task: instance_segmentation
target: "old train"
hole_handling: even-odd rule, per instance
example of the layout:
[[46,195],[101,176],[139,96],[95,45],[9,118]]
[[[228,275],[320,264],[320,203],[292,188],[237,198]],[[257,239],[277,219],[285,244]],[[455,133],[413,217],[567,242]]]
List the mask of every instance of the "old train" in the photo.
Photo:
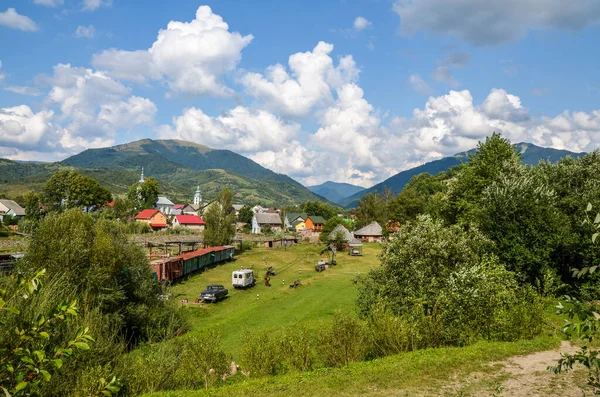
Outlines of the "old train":
[[155,281],[160,282],[174,281],[185,277],[210,265],[234,259],[235,250],[234,246],[216,246],[197,250],[185,253],[174,257],[164,258],[152,261],[151,264]]

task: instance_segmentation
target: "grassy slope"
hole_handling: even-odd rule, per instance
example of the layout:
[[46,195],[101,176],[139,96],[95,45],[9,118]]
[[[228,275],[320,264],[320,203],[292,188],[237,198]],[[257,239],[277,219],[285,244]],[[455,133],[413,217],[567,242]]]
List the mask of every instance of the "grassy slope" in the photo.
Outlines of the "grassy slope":
[[[300,322],[316,330],[321,323],[328,323],[336,310],[353,311],[356,289],[353,280],[356,275],[378,265],[378,244],[366,244],[364,257],[351,257],[341,252],[337,257],[339,265],[317,274],[313,269],[320,248],[309,243],[287,249],[255,249],[239,255],[237,261],[217,266],[174,286],[171,291],[177,301],[184,298],[193,300],[208,283],[222,283],[229,288],[232,270],[253,265],[260,281],[255,288],[244,291],[230,290],[230,296],[224,301],[200,307],[186,307],[194,328],[193,332],[216,326],[222,331],[224,349],[239,361],[239,349],[243,332],[289,325]],[[492,374],[496,370],[487,363],[512,356],[558,347],[561,338],[549,328],[546,333],[533,340],[510,343],[494,342],[482,342],[462,348],[430,349],[407,353],[337,369],[320,369],[305,373],[297,373],[261,378],[233,377],[223,386],[209,391],[180,391],[157,393],[151,396],[224,396],[247,395],[270,396],[334,395],[356,396],[365,394],[390,395],[439,395],[441,387],[475,372],[490,373],[489,382],[483,382],[477,387],[493,389],[496,381]],[[268,288],[262,283],[266,261],[279,272],[271,281],[272,287]],[[287,286],[296,278],[301,278],[303,285],[294,291]],[[553,317],[557,326],[561,320]],[[553,313],[550,306],[547,313]]]
[[[245,331],[276,327],[301,322],[316,328],[321,322],[330,320],[336,310],[353,311],[356,294],[356,290],[353,280],[359,272],[368,272],[370,267],[378,264],[379,245],[374,243],[366,245],[363,257],[351,257],[344,253],[337,254],[338,265],[321,273],[315,272],[314,266],[318,260],[321,246],[305,244],[284,250],[283,248],[271,249],[260,248],[244,252],[236,261],[215,267],[174,286],[171,291],[175,299],[180,300],[187,297],[192,302],[208,284],[217,283],[225,285],[229,290],[229,297],[223,301],[202,307],[185,307],[196,331],[217,325],[223,336],[223,344],[236,360],[242,335]],[[256,287],[246,290],[234,290],[231,286],[231,272],[242,267],[249,267],[253,265],[258,278]],[[276,269],[277,275],[271,278],[271,288],[264,287],[265,261]],[[299,277],[303,284],[295,290],[288,286]]]

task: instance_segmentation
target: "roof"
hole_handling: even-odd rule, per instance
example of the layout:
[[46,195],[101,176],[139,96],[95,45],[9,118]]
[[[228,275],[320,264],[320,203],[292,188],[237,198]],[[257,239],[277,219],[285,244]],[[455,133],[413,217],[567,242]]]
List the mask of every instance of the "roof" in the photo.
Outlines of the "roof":
[[333,240],[336,238],[336,234],[341,231],[344,236],[344,241],[349,242],[354,238],[350,232],[341,224],[338,224],[328,236],[329,240]]
[[146,210],[142,210],[139,214],[137,214],[135,218],[138,219],[150,219],[157,213],[161,211],[154,209],[144,209]]
[[186,204],[175,204],[174,207],[175,210],[180,210],[184,208],[185,208]]
[[290,223],[294,222],[295,221],[299,218],[300,218],[304,221],[307,217],[307,214],[305,213],[288,213],[287,212],[286,217]]
[[180,215],[182,214],[182,210],[180,209],[173,209],[170,213],[170,215]]
[[208,253],[223,251],[229,248],[233,248],[230,246],[215,246],[217,247],[212,247],[201,249],[187,253],[185,253],[180,256],[184,259],[182,260],[187,260],[204,255]]
[[310,218],[313,223],[316,224],[323,223],[323,225],[326,221],[323,217],[319,216],[308,216],[307,219]]
[[258,224],[270,224],[281,225],[281,219],[278,213],[257,213],[253,216],[255,216]]
[[243,204],[233,204],[232,207],[237,211],[241,210],[244,206]]
[[193,215],[176,215],[175,218],[176,218],[178,223],[180,224],[197,225],[205,225],[205,221],[200,218],[200,217]]
[[383,235],[382,231],[382,227],[375,221],[372,222],[366,226],[354,232],[354,235],[363,236],[381,236]]
[[167,227],[167,224],[165,223],[150,223],[151,228],[152,227],[161,228]]
[[110,207],[114,207],[115,203],[116,202],[112,201],[110,202],[106,202],[106,205]]
[[12,209],[14,214],[17,216],[25,216],[25,211],[19,204],[12,200],[1,199],[0,202],[2,204],[10,210]]
[[174,206],[174,203],[169,200],[169,199],[163,196],[159,196],[156,205],[165,205]]

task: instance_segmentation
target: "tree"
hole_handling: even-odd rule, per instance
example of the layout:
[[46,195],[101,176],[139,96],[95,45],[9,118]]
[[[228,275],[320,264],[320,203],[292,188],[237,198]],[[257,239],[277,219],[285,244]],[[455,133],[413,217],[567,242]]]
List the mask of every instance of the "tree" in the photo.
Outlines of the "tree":
[[342,212],[342,208],[332,206],[328,204],[318,201],[308,201],[300,205],[301,211],[305,213],[309,216],[320,216],[324,218],[324,219],[328,219]]
[[502,174],[512,164],[521,162],[521,156],[511,144],[509,140],[494,132],[491,137],[487,137],[484,143],[479,142],[476,152],[469,154],[469,161],[463,164],[456,176],[449,185],[444,215],[448,223],[468,224],[473,221],[475,213],[484,190]]
[[243,206],[240,210],[238,216],[238,222],[249,223],[251,224],[254,213],[251,207],[249,206]]
[[150,177],[143,182],[138,182],[131,186],[128,192],[127,197],[132,204],[134,209],[138,211],[145,209],[155,208],[158,200],[159,190],[159,184],[155,179]]
[[425,212],[426,206],[426,198],[415,189],[410,187],[403,189],[398,196],[389,202],[388,207],[389,207],[390,219],[396,221],[403,223],[410,220],[414,220],[416,216]]
[[319,237],[321,242],[326,243],[329,241],[329,235],[338,225],[342,224],[346,226],[344,221],[342,217],[335,216],[328,219],[323,226],[322,230]]
[[232,206],[232,194],[228,188],[223,188],[218,195],[216,199],[208,208],[204,213],[203,217],[206,223],[206,228],[204,232],[204,241],[209,246],[218,246],[230,244],[235,234],[235,213]]
[[28,191],[30,192],[25,193],[24,197],[25,205],[25,213],[27,219],[36,221],[40,219],[43,215],[40,207],[42,199],[41,195],[32,191]]
[[52,206],[57,210],[79,207],[97,207],[103,205],[107,202],[112,201],[112,196],[109,190],[103,187],[94,179],[80,174],[74,171],[63,170],[53,174],[43,187],[43,196],[46,203]]
[[360,199],[356,214],[358,221],[357,227],[361,227],[367,225],[375,220],[382,226],[387,224],[388,218],[388,203],[385,201],[384,196],[376,192],[373,192],[365,195]]

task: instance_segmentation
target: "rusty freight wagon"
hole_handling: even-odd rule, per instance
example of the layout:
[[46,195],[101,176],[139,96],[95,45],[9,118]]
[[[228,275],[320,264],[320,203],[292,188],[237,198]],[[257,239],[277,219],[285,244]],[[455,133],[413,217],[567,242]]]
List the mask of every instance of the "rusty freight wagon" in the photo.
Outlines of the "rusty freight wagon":
[[233,259],[235,250],[233,246],[220,246],[196,250],[173,257],[155,260],[151,262],[154,277],[157,282],[174,281],[187,276],[210,265]]

